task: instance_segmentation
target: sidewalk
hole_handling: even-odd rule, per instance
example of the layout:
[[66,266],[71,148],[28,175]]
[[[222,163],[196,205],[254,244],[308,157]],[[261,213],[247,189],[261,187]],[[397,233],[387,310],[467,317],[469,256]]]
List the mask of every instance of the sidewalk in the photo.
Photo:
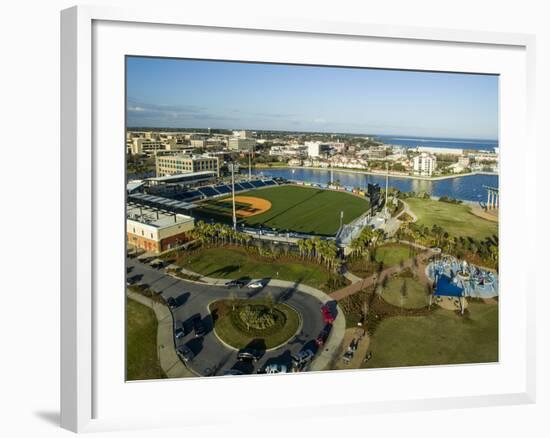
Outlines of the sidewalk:
[[403,203],[404,207],[403,212],[402,210],[396,218],[397,219],[402,215],[405,213],[407,213],[412,219],[411,223],[412,222],[416,222],[418,219],[415,213],[413,213],[408,203],[401,199],[400,201]]
[[342,274],[345,278],[349,280],[352,284],[355,283],[359,282],[363,280],[362,278],[354,274],[350,271],[344,265],[344,271]]
[[[397,265],[384,269],[381,273],[370,276],[337,291],[331,293],[330,296],[333,300],[339,301],[343,299],[375,284],[378,278],[382,278],[385,276],[390,277],[394,274],[406,268],[412,268],[414,264],[413,259],[409,259],[402,265],[404,266]],[[424,270],[422,267],[427,254],[429,254],[429,250],[415,256],[420,267],[418,270],[422,280],[425,280],[425,275]],[[421,247],[422,250],[425,247]]]
[[150,308],[154,311],[158,322],[157,339],[157,343],[160,366],[168,378],[198,377],[188,369],[179,358],[175,352],[173,334],[173,322],[172,315],[169,309],[164,305],[154,301],[149,298],[137,293],[127,290],[127,296],[131,299]]
[[[325,369],[331,364],[338,354],[341,345],[343,341],[346,327],[345,315],[337,303],[337,315],[333,323],[333,327],[328,339],[323,348],[322,352],[315,357],[310,367],[310,371],[320,371]],[[316,288],[299,283],[276,279],[271,279],[268,284],[275,287],[294,289],[310,295],[314,297],[324,304],[330,301],[334,301],[333,297]],[[218,286],[224,285],[231,279],[219,279],[202,276],[195,272],[181,268],[181,272],[187,275],[200,277],[200,282]]]

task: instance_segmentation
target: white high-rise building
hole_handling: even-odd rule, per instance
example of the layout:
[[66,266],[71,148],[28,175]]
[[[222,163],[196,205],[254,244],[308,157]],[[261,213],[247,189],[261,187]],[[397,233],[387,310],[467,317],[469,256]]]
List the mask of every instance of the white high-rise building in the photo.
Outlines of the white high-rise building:
[[308,152],[308,156],[311,157],[320,157],[320,156],[328,154],[330,151],[330,145],[325,143],[323,143],[316,141],[309,141],[305,142],[305,146],[307,146]]
[[414,173],[421,176],[431,176],[436,168],[437,164],[437,159],[434,155],[424,152],[413,158],[413,165]]

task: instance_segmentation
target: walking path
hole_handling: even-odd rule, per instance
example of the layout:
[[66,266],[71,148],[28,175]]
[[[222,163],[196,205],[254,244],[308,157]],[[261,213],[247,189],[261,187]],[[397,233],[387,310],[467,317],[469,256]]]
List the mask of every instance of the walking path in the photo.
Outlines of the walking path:
[[412,219],[411,223],[412,222],[416,222],[418,219],[416,215],[412,211],[410,207],[407,202],[406,203],[403,199],[399,200],[403,203],[404,207],[403,212],[402,210],[396,218],[397,219],[402,215],[405,213],[407,213]]
[[352,284],[355,283],[359,282],[363,280],[362,278],[354,274],[350,271],[348,270],[346,266],[344,266],[342,275],[352,283]]
[[[338,370],[345,369],[361,369],[370,344],[370,337],[362,327],[356,327],[347,329],[342,346],[339,352],[340,359],[334,364],[334,368]],[[348,362],[343,362],[343,356],[348,350],[352,341],[357,341],[357,348],[354,353],[352,359]]]
[[152,309],[158,321],[157,338],[157,348],[160,365],[165,374],[168,378],[197,377],[183,363],[176,354],[174,346],[173,329],[174,324],[170,310],[164,305],[140,294],[127,290],[127,296],[133,300]]
[[[343,340],[346,327],[346,321],[344,313],[340,307],[336,303],[336,315],[331,332],[328,339],[324,345],[322,350],[314,359],[309,368],[310,371],[318,371],[325,370],[336,358]],[[304,284],[288,281],[276,279],[270,279],[268,285],[276,287],[286,288],[299,291],[310,295],[318,299],[321,303],[325,304],[334,300],[333,296],[327,294],[320,290]],[[198,277],[197,282],[219,286],[224,285],[231,279],[223,279],[207,277],[181,267],[181,272],[191,277]],[[359,277],[353,276],[359,279]]]
[[339,301],[364,289],[374,285],[379,278],[390,277],[394,274],[399,272],[406,268],[412,268],[415,264],[414,260],[416,259],[418,270],[418,276],[422,282],[427,282],[425,271],[424,261],[430,253],[426,249],[420,245],[411,244],[414,246],[425,250],[424,252],[404,262],[402,266],[398,264],[385,269],[378,274],[375,274],[367,278],[360,279],[360,281],[352,284],[337,291],[331,293],[330,296],[333,300]]
[[475,215],[492,222],[499,222],[498,209],[490,210],[486,210],[480,206],[476,204],[472,205],[470,203],[471,211],[474,215]]

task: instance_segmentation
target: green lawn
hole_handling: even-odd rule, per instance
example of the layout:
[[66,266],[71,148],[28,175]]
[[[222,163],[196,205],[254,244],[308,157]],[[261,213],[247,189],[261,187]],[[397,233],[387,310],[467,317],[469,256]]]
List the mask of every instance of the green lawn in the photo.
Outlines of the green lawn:
[[[383,262],[385,268],[393,266],[398,264],[402,261],[406,261],[412,257],[409,246],[397,243],[389,243],[376,248],[375,253],[375,261],[379,263]],[[348,269],[353,273],[361,277],[365,277],[373,274],[376,270],[376,264],[371,263],[368,257],[363,257],[359,258],[355,258],[348,263]]]
[[[239,193],[238,196],[251,196],[266,199],[272,203],[272,208],[265,213],[241,219],[245,223],[252,226],[261,225],[280,230],[284,230],[322,235],[334,235],[338,230],[340,223],[340,212],[344,211],[344,223],[348,223],[360,216],[370,207],[367,198],[363,199],[348,193],[298,186],[290,185],[265,188]],[[220,201],[211,200],[203,203],[198,213],[205,216],[212,216],[218,220],[223,212],[229,217],[232,208],[220,206]]]
[[402,261],[404,262],[412,257],[410,246],[396,243],[392,243],[377,247],[375,251],[375,260],[378,262],[383,262],[384,266],[387,267],[393,266],[398,264]]
[[[387,286],[383,290],[381,295],[384,300],[385,301],[395,306],[409,309],[413,309],[426,307],[429,303],[426,287],[416,280],[412,278],[401,278],[397,276],[389,279]],[[406,286],[405,293],[402,297],[402,289],[404,282]]]
[[152,309],[133,300],[127,298],[126,305],[126,356],[127,380],[135,380],[158,379],[166,377],[159,364],[157,352],[157,319]]
[[385,319],[377,327],[371,341],[370,347],[373,357],[364,367],[371,368],[429,365],[494,362],[498,361],[498,305],[475,303],[469,302],[469,316],[460,317],[455,313],[447,310],[439,309],[426,316],[396,316]]
[[274,315],[279,315],[277,322],[273,327],[261,330],[247,329],[238,317],[240,306],[249,305],[259,305],[268,307],[265,300],[258,300],[239,300],[235,302],[235,311],[232,310],[233,306],[231,300],[222,300],[212,303],[209,307],[210,312],[214,315],[214,328],[216,333],[223,341],[237,349],[249,347],[261,350],[274,348],[284,343],[293,337],[297,333],[300,323],[300,319],[298,313],[290,307],[284,304],[273,304]]
[[304,261],[300,261],[283,257],[277,260],[262,260],[259,256],[249,254],[244,248],[221,248],[206,248],[200,250],[179,262],[182,267],[209,277],[232,279],[247,276],[253,278],[263,278],[268,277],[303,283],[318,288],[323,287],[329,278],[329,272],[320,265]]
[[482,240],[493,235],[498,235],[498,224],[494,222],[483,219],[471,213],[470,207],[466,205],[446,203],[429,199],[409,198],[406,201],[418,218],[418,224],[431,227],[436,223],[451,235],[466,237],[471,237]]

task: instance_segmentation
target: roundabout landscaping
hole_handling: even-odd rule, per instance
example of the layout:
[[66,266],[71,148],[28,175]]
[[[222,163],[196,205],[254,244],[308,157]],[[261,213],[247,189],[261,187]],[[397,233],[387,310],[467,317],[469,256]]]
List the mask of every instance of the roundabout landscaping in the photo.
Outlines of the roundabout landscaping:
[[301,327],[301,320],[299,314],[291,307],[285,304],[277,303],[269,299],[232,299],[228,300],[220,300],[210,303],[209,310],[212,316],[214,327],[214,332],[219,339],[228,346],[235,349],[252,348],[264,351],[274,349],[286,343],[298,333]]

